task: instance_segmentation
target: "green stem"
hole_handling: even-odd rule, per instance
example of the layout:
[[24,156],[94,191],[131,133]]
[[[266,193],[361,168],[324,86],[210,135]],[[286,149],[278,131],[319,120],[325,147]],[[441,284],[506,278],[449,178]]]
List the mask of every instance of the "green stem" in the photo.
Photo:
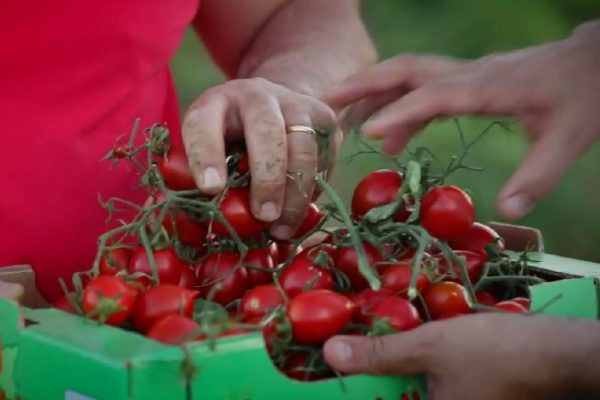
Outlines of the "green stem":
[[148,237],[144,226],[142,225],[138,230],[141,241],[144,247],[148,257],[150,266],[152,271],[152,277],[155,283],[159,285],[160,281],[158,270],[155,258],[152,250],[150,241]]
[[421,271],[421,266],[423,259],[426,247],[429,242],[429,236],[425,230],[423,230],[419,239],[419,245],[416,252],[415,259],[411,272],[411,276],[408,290],[407,294],[408,298],[412,301],[417,297],[418,293],[416,286],[418,277]]

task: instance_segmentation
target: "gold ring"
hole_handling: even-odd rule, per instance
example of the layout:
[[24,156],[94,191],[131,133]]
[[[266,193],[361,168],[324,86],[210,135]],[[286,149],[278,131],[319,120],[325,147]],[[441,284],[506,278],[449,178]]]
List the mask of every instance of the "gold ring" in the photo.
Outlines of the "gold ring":
[[316,131],[312,128],[308,126],[302,125],[292,125],[287,128],[287,133],[304,133],[312,135],[316,137],[317,135]]

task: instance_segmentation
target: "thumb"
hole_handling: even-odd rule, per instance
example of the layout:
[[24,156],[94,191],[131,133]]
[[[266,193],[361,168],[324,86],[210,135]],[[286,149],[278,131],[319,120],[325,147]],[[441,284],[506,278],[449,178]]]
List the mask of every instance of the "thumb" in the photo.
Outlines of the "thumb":
[[341,336],[335,337],[326,342],[323,351],[327,363],[335,369],[345,373],[361,373],[395,375],[407,375],[427,371],[429,367],[432,341],[427,340],[423,328],[413,331],[371,338],[356,336]]

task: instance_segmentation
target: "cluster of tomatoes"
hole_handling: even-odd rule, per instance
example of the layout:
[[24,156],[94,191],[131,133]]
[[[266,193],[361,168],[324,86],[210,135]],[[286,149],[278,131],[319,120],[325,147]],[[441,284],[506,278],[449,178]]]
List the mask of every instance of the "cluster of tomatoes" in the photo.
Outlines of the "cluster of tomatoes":
[[[338,334],[379,335],[411,330],[428,321],[450,318],[479,311],[499,310],[526,313],[530,302],[525,296],[499,302],[497,288],[490,291],[481,282],[494,271],[488,266],[503,258],[504,243],[494,230],[475,221],[475,210],[469,195],[458,187],[440,184],[408,191],[406,171],[381,170],[370,173],[355,187],[350,210],[310,204],[295,235],[289,241],[277,241],[268,235],[265,223],[254,218],[250,208],[248,155],[242,150],[229,156],[229,187],[216,197],[205,196],[198,192],[182,148],[158,146],[151,139],[143,149],[154,153],[142,176],[150,195],[135,221],[104,236],[94,268],[85,275],[85,282],[56,303],[56,307],[112,325],[134,330],[164,344],[176,345],[261,330],[274,363],[290,377],[302,380],[322,379],[333,374],[322,358],[321,347],[326,340]],[[134,158],[141,150],[119,147],[112,151],[112,158]],[[328,234],[320,244],[302,248],[303,240],[319,231]],[[323,225],[340,223],[345,226],[326,231]]]

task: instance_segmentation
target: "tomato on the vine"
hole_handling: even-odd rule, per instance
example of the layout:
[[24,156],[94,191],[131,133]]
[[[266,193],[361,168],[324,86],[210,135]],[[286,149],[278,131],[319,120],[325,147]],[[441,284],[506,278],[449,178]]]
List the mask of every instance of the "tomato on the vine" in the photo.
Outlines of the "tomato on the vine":
[[476,293],[476,300],[479,304],[487,306],[495,306],[498,302],[498,300],[490,293],[486,291],[481,291]]
[[[374,208],[382,206],[393,202],[398,198],[399,192],[403,182],[403,177],[402,172],[383,169],[372,172],[360,181],[356,187],[353,194],[351,206],[352,214],[354,218],[359,219],[363,217],[367,212]],[[401,222],[405,221],[410,214],[405,208],[401,208],[394,217],[394,220]]]
[[[470,282],[474,283],[478,282],[481,277],[486,259],[481,253],[477,253],[465,250],[456,250],[454,253],[462,260],[466,269]],[[436,256],[438,260],[440,268],[439,272],[445,275],[445,280],[458,282],[459,283],[464,283],[461,274],[461,266],[457,261],[452,259],[450,260],[453,266],[453,271],[450,271],[448,267],[448,261],[443,253]]]
[[55,308],[71,314],[78,315],[78,313],[76,309],[73,305],[69,300],[66,295],[65,295],[53,303],[53,307]]
[[[338,248],[335,260],[335,266],[348,277],[352,286],[355,290],[361,290],[368,287],[369,283],[360,271],[359,266],[358,250],[354,247],[341,247]],[[365,252],[367,262],[371,268],[378,270],[382,268],[382,265],[378,264],[383,261],[383,259],[378,250],[373,246],[367,242],[362,242]]]
[[279,278],[281,286],[290,297],[294,297],[308,289],[333,289],[334,285],[333,273],[329,270],[318,266],[307,257],[301,253],[295,257],[293,261],[284,269]]
[[342,332],[351,320],[353,307],[352,302],[346,297],[338,293],[328,290],[320,289],[322,290],[313,290],[301,293],[288,302],[287,313],[288,318],[291,323],[293,336],[296,342],[303,344],[318,344],[322,343],[331,337]]
[[239,175],[245,175],[249,173],[250,171],[249,160],[249,156],[247,152],[243,152],[238,160],[235,169]]
[[102,255],[100,262],[99,271],[100,275],[116,275],[119,271],[127,270],[132,254],[132,250],[128,248],[124,247],[117,247],[109,250]]
[[432,318],[437,319],[445,315],[453,313],[464,314],[470,313],[472,309],[466,290],[462,285],[454,282],[440,282],[430,286],[424,296],[424,300],[427,308]]
[[179,345],[188,340],[195,340],[194,333],[198,332],[199,326],[194,320],[185,316],[177,314],[169,314],[157,320],[147,332],[146,337],[168,345]]
[[133,293],[128,285],[120,278],[108,275],[101,275],[91,280],[86,286],[83,291],[81,302],[83,310],[87,316],[93,319],[107,324],[116,326],[120,325],[126,321],[132,313],[135,300]]
[[295,245],[292,243],[277,242],[273,242],[270,247],[270,253],[273,260],[276,266],[277,266],[286,262],[292,253],[296,254],[300,253],[304,249],[300,245],[296,248],[296,252],[294,253]]
[[307,208],[305,212],[300,225],[291,239],[297,239],[302,237],[306,234],[312,230],[325,218],[325,214],[319,210],[319,207],[314,203],[310,203]]
[[384,288],[377,291],[370,288],[367,288],[352,296],[351,299],[355,306],[353,318],[354,322],[362,324],[367,324],[369,320],[369,315],[374,307],[380,303],[384,299],[388,297],[394,297],[395,295],[393,291]]
[[[171,236],[176,236],[182,244],[192,247],[197,248],[201,247],[206,241],[207,231],[203,223],[195,219],[186,212],[182,210],[173,209],[168,211],[165,215],[162,225],[169,234]],[[156,203],[159,204],[165,201],[165,194],[161,192],[156,197]],[[156,215],[158,216],[161,212],[157,211]]]
[[[406,299],[410,282],[413,266],[408,264],[395,264],[387,267],[381,275],[382,287],[390,290]],[[429,285],[429,280],[426,275],[420,273],[417,277],[415,290],[422,294],[426,291]]]
[[[156,265],[158,274],[159,282],[165,284],[178,284],[181,278],[182,270],[188,267],[186,263],[178,257],[175,251],[171,246],[166,248],[152,251]],[[129,263],[128,270],[128,274],[143,273],[149,276],[141,276],[135,280],[144,286],[148,286],[151,282],[151,277],[154,277],[149,257],[144,246],[139,246],[134,252]]]
[[528,312],[528,308],[525,307],[525,306],[518,302],[513,300],[513,301],[507,300],[509,301],[503,301],[496,304],[495,307],[496,308],[503,311],[507,312],[518,313],[523,313],[523,314]]
[[444,240],[452,239],[467,234],[475,219],[475,209],[472,201],[469,195],[461,189],[455,186],[447,185],[431,188],[425,195],[422,200],[420,208],[420,221],[422,225],[433,237]]
[[182,269],[181,274],[178,286],[188,289],[192,289],[196,287],[197,283],[197,278],[195,270],[192,266],[187,266]]
[[161,284],[159,285],[150,287],[147,291],[140,294],[135,304],[133,315],[133,321],[135,329],[140,332],[145,333],[149,330],[156,321],[168,315],[175,314],[179,314],[187,317],[191,317],[193,312],[194,302],[199,293],[198,291],[186,289],[172,284]]
[[476,222],[475,221],[468,231],[463,235],[456,237],[449,241],[449,245],[455,250],[466,250],[482,254],[487,260],[487,253],[485,249],[486,245],[496,243],[500,252],[506,251],[504,242],[498,233],[489,226]]
[[242,297],[248,287],[248,274],[246,269],[242,264],[238,265],[239,261],[239,255],[234,252],[223,252],[219,253],[212,253],[198,265],[198,285],[200,286],[201,296],[223,305],[227,305],[233,301]]
[[197,188],[197,187],[190,169],[188,160],[183,147],[181,146],[173,146],[165,156],[161,158],[158,164],[158,168],[168,188],[172,190],[192,190]]
[[251,248],[244,259],[243,264],[247,271],[248,277],[248,283],[249,287],[253,287],[259,285],[271,283],[273,280],[273,273],[275,266],[271,254],[271,250],[268,248]]
[[[229,188],[219,203],[219,209],[223,216],[229,223],[233,229],[241,239],[250,239],[255,237],[261,233],[265,228],[266,224],[254,217],[251,210],[249,189],[245,187]],[[213,221],[213,228],[214,232],[220,235],[228,237],[230,236],[229,232],[226,227],[216,219]]]
[[520,304],[528,310],[530,309],[531,305],[531,301],[529,298],[521,297],[516,297],[518,298],[513,298],[512,301]]
[[420,325],[422,322],[418,312],[415,306],[407,300],[399,297],[385,297],[370,311],[369,324],[373,324],[374,320],[386,320],[390,327],[396,331],[405,331],[413,329]]
[[255,318],[262,318],[270,311],[283,304],[284,302],[282,295],[277,287],[273,285],[259,285],[247,291],[243,296],[240,305],[240,309],[242,316],[245,321],[249,321]]

